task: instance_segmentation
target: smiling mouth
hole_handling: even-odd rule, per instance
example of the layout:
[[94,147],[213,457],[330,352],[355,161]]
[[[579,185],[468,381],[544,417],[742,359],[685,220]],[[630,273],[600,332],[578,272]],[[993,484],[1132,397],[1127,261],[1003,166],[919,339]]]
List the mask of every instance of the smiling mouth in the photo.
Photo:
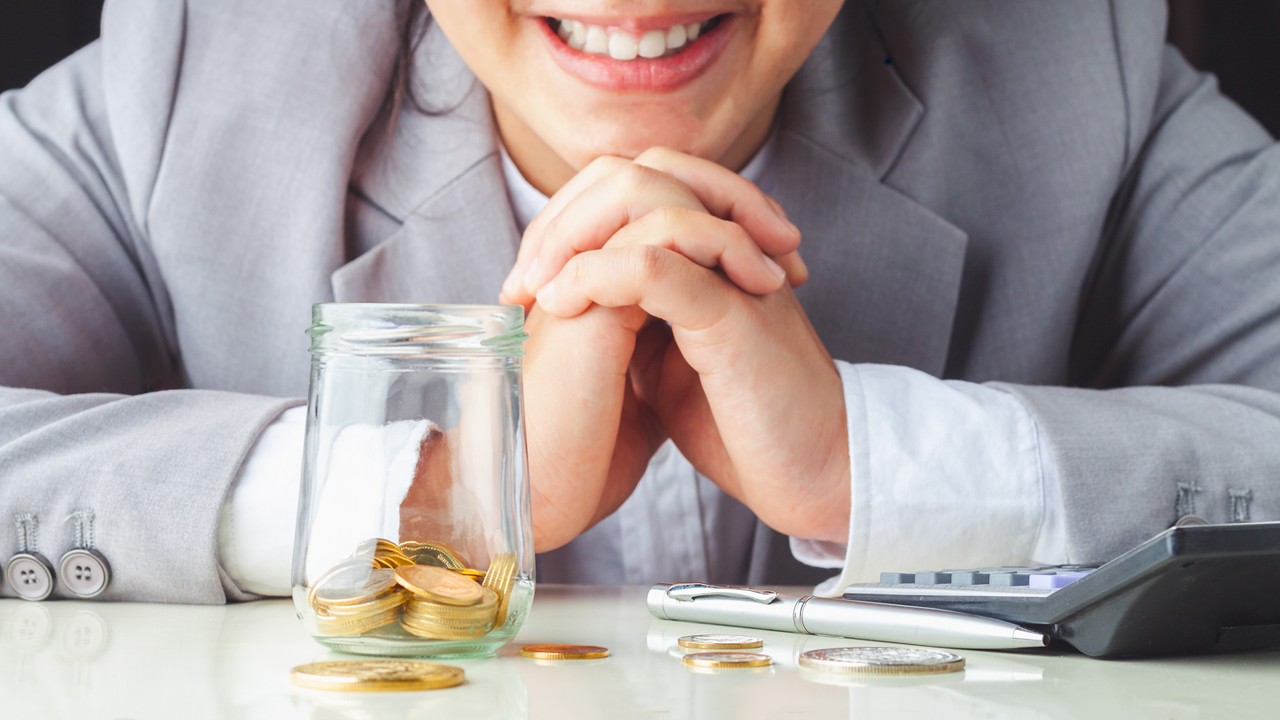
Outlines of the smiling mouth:
[[726,15],[718,15],[706,21],[682,24],[674,24],[669,27],[650,29],[636,35],[623,29],[590,24],[570,19],[544,18],[550,29],[570,48],[585,54],[606,57],[621,61],[628,61],[640,59],[662,59],[683,53],[699,38],[716,27]]

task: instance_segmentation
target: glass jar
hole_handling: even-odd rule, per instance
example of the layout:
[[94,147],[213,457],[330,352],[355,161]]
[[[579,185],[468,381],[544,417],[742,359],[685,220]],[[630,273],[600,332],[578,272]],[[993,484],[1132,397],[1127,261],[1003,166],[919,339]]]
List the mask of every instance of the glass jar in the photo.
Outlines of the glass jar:
[[305,455],[293,565],[293,598],[301,620],[318,641],[343,652],[401,656],[489,656],[515,636],[533,600],[534,557],[521,402],[523,311],[515,306],[367,304],[316,304],[310,330],[312,359]]

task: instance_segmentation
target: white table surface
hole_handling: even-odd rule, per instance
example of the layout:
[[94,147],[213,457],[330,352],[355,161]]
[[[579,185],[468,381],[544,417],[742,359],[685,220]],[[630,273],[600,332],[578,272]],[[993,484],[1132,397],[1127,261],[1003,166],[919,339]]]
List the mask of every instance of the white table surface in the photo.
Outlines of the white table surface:
[[[951,675],[834,685],[810,681],[796,669],[796,656],[807,649],[860,644],[849,640],[757,631],[777,666],[764,672],[736,671],[700,675],[681,666],[676,638],[698,632],[726,632],[723,627],[655,620],[647,612],[641,587],[539,586],[531,615],[516,641],[495,659],[452,662],[466,670],[467,683],[452,689],[407,693],[337,693],[297,689],[289,682],[289,669],[300,663],[339,658],[306,635],[289,601],[275,600],[220,607],[120,603],[0,601],[0,716],[3,720],[190,718],[399,718],[441,720],[476,718],[834,718],[864,720],[871,718],[1280,718],[1280,652],[1136,661],[1098,661],[1074,654],[965,651],[967,670]],[[537,641],[607,645],[613,654],[606,660],[543,664],[517,656],[518,645]]]

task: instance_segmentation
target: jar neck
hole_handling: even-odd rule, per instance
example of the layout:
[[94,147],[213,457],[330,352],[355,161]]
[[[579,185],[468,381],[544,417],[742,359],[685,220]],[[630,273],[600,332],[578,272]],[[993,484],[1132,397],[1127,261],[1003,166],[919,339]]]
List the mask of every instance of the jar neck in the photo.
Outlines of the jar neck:
[[354,303],[323,303],[313,306],[312,325],[308,332],[311,338],[311,353],[317,358],[331,355],[418,358],[500,359],[522,357],[526,335],[523,325],[523,309],[518,306],[484,305],[433,305]]

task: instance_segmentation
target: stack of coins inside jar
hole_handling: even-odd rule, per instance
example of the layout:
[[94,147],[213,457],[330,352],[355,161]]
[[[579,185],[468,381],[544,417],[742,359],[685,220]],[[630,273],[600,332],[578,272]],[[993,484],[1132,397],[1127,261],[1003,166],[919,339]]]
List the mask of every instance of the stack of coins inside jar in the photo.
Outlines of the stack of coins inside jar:
[[407,541],[399,544],[383,539],[372,539],[358,546],[352,557],[338,563],[321,576],[308,590],[308,603],[314,612],[317,634],[327,637],[378,635],[402,637],[408,635],[431,640],[464,640],[482,637],[505,622],[518,569],[514,552],[495,552],[486,571],[469,567],[460,553],[443,542]]

